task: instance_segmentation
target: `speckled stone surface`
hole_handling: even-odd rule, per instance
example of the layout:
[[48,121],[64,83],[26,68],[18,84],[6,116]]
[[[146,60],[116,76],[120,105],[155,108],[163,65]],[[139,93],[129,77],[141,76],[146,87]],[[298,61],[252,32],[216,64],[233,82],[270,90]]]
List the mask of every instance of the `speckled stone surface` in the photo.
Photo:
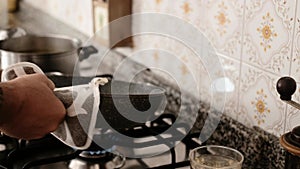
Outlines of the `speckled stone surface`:
[[243,164],[243,168],[272,168],[276,169],[280,168],[284,168],[284,152],[279,143],[279,139],[276,137],[257,128],[257,129],[245,127],[244,125],[226,116],[222,116],[221,120],[217,128],[213,134],[207,142],[207,144],[214,144],[228,146],[236,149],[243,153],[245,159]]

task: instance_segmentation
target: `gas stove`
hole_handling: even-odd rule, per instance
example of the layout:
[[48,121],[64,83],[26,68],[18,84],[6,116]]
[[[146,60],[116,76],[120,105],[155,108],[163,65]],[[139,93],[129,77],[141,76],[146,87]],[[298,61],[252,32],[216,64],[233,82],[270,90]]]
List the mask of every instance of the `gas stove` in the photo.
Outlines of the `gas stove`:
[[[29,141],[17,140],[4,135],[0,136],[0,168],[23,169],[48,169],[52,168],[69,169],[86,169],[90,168],[97,169],[119,168],[123,169],[132,168],[156,168],[189,168],[188,154],[190,150],[202,144],[198,141],[199,133],[185,133],[178,129],[178,133],[173,134],[173,138],[183,134],[186,135],[183,140],[177,140],[181,142],[177,146],[162,154],[152,157],[135,159],[133,158],[126,158],[120,154],[114,153],[114,146],[110,149],[104,149],[93,142],[87,150],[77,150],[69,147],[62,143],[51,135],[48,135],[41,139]],[[166,131],[171,127],[176,118],[173,114],[163,114],[149,125],[143,125],[130,129],[126,129],[121,133],[134,137],[145,138],[153,136]],[[150,149],[153,150],[160,147],[162,143],[156,142],[156,140],[146,139],[145,143],[140,143],[142,148],[144,145],[151,146]],[[175,143],[168,143],[168,138],[164,143],[168,146]],[[109,135],[101,137],[112,137],[114,133],[109,133]],[[180,128],[184,127],[184,123],[177,127]]]

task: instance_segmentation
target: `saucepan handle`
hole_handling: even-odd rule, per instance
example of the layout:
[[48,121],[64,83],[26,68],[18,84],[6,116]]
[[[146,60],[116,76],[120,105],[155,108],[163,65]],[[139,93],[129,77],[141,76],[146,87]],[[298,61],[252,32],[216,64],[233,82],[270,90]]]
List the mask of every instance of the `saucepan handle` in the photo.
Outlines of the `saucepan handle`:
[[78,50],[79,61],[80,61],[84,60],[88,58],[93,54],[98,53],[98,52],[97,48],[91,45],[89,46],[83,47],[79,47]]

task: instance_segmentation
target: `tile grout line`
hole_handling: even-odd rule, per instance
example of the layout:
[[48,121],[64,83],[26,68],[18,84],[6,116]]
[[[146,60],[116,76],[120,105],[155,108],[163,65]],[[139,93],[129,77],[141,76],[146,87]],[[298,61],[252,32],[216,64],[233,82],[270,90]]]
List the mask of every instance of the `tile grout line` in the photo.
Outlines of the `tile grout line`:
[[236,108],[238,113],[240,110],[240,105],[241,103],[240,104],[241,97],[240,99],[241,95],[241,80],[242,70],[243,60],[243,56],[244,44],[243,46],[244,39],[245,27],[246,21],[245,17],[246,13],[246,0],[244,0],[243,19],[242,17],[242,30],[241,34],[242,33],[241,43],[240,60],[239,72],[238,89],[238,97],[237,106]]
[[290,59],[290,64],[289,75],[291,75],[292,71],[292,62],[293,58],[294,46],[294,39],[296,28],[296,24],[297,12],[298,4],[298,0],[295,0],[296,2],[294,13],[294,20],[292,34],[291,50]]
[[[256,65],[250,64],[252,63],[244,62],[243,61],[243,65],[249,66],[250,68],[254,68],[259,70],[263,72],[265,72],[272,75],[276,76],[280,76],[282,75],[278,74],[266,69],[264,69]],[[239,59],[233,58],[225,55],[221,56],[230,60],[236,61],[237,62],[241,62]]]
[[[294,20],[292,34],[291,50],[290,59],[290,63],[289,76],[293,75],[292,74],[292,65],[294,49],[295,38],[296,26],[297,14],[297,10],[299,10],[298,7],[298,0],[295,0],[296,4],[295,5],[294,16]],[[286,104],[285,109],[285,119],[284,124],[283,133],[286,133],[287,128],[287,124],[288,110],[288,105],[285,103]]]

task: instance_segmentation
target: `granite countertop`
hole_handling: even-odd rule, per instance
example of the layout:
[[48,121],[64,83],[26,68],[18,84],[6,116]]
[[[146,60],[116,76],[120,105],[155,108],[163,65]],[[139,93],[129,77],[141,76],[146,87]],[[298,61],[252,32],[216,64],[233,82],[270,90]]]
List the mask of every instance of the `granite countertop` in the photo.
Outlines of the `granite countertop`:
[[[225,115],[221,115],[221,120],[217,128],[206,144],[215,144],[228,146],[237,149],[243,153],[245,157],[243,168],[266,168],[270,169],[275,168],[277,169],[284,168],[284,159],[285,153],[279,142],[279,138],[262,130],[257,127],[249,128]],[[83,41],[88,40],[87,36],[69,27],[63,23],[41,12],[37,15],[37,10],[24,3],[21,3],[20,10],[17,12],[9,15],[9,26],[18,26],[24,28],[29,34],[62,34],[78,38]],[[208,113],[214,113],[207,104],[194,99],[188,95],[184,95],[186,102],[181,104],[180,97],[183,94],[171,84],[166,81],[161,77],[146,69],[134,79],[139,82],[145,82],[166,88],[168,99],[167,111],[175,113],[181,106],[183,109],[183,113],[189,114],[190,111],[194,111],[198,112],[197,122],[192,130],[192,132],[201,130],[207,117]],[[116,53],[111,57],[107,57],[105,61],[106,64],[99,73],[113,73],[116,68],[126,57],[126,56]],[[127,75],[143,68],[143,66],[133,61],[131,61],[126,72]]]

